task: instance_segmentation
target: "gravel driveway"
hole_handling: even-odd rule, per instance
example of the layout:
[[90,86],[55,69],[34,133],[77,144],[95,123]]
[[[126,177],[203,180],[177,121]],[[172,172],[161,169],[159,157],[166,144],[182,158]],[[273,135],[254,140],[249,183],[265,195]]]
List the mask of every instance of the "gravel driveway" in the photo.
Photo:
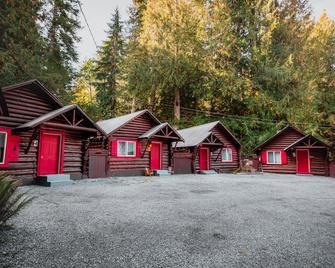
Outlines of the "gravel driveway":
[[86,180],[78,182],[74,185],[54,188],[44,188],[35,186],[23,187],[38,198],[13,221],[16,229],[0,232],[0,266],[7,267],[335,267],[335,179],[311,176],[271,175],[225,175],[186,175],[163,177],[114,178],[95,181]]

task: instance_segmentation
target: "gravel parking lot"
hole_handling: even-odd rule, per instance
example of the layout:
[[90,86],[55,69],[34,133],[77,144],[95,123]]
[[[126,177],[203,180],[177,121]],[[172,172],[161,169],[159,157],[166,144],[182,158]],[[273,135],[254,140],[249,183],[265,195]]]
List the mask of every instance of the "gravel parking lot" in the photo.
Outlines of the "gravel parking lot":
[[16,228],[0,233],[0,266],[5,267],[335,267],[335,179],[311,176],[271,175],[225,175],[186,175],[163,177],[112,178],[95,181],[86,180],[78,182],[74,185],[54,188],[44,188],[35,186],[23,187],[37,197],[30,206],[12,221]]

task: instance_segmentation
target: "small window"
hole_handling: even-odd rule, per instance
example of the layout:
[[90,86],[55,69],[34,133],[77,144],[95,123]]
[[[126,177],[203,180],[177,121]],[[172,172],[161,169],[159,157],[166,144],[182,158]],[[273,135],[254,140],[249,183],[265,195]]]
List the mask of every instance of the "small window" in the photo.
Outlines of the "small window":
[[222,161],[225,162],[232,162],[232,149],[230,148],[223,148],[222,153]]
[[277,151],[268,151],[267,154],[267,163],[270,164],[281,164],[281,152]]
[[120,156],[131,157],[135,157],[136,143],[137,142],[131,141],[118,141],[118,154],[116,155]]
[[0,132],[0,164],[4,164],[5,162],[5,158],[7,143],[7,132]]

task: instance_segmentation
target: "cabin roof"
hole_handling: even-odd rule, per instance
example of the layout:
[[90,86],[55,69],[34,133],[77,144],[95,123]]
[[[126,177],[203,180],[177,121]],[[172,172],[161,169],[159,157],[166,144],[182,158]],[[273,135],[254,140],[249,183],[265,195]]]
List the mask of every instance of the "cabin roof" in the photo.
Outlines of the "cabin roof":
[[137,117],[142,115],[146,113],[158,124],[162,124],[161,123],[149,110],[145,109],[146,110],[142,110],[132,113],[117,117],[105,120],[99,121],[98,120],[97,125],[108,135],[109,135],[123,126],[131,121]]
[[148,139],[155,135],[156,134],[165,127],[169,127],[173,132],[179,139],[179,141],[184,141],[184,140],[180,134],[179,135],[178,131],[173,128],[169,123],[165,122],[166,123],[162,123],[152,128],[143,134],[138,138],[143,139]]
[[78,105],[74,104],[70,105],[68,105],[52,111],[48,113],[34,119],[15,128],[15,130],[20,131],[22,131],[34,128],[40,125],[65,113],[75,109],[81,114],[83,118],[87,120],[91,126],[99,131],[105,136],[105,132],[92,121]]
[[285,148],[284,147],[284,151],[290,150],[289,149],[294,147],[300,143],[301,142],[309,138],[309,137],[313,139],[315,141],[320,143],[324,146],[326,147],[330,147],[330,146],[319,139],[309,134],[308,134],[297,140]]
[[22,87],[39,91],[43,92],[48,98],[48,99],[52,101],[56,106],[61,107],[63,106],[63,104],[58,98],[58,97],[45,87],[39,80],[35,79],[31,80],[29,80],[24,82],[18,83],[11,85],[3,87],[2,86],[2,91],[4,92],[18,88]]
[[175,147],[191,147],[196,146],[198,145],[208,137],[211,133],[212,129],[218,125],[219,125],[224,128],[227,132],[233,139],[236,143],[236,144],[240,146],[240,144],[238,141],[230,131],[219,121],[214,121],[216,122],[213,122],[196,126],[180,130],[178,130],[179,133],[183,138],[185,142],[178,143]]
[[285,131],[289,129],[292,129],[296,131],[304,136],[308,135],[304,133],[304,132],[297,128],[289,124],[285,126],[285,127],[278,131],[273,135],[269,138],[257,146],[254,150],[255,151],[262,148],[263,147],[269,143],[274,139],[280,135]]

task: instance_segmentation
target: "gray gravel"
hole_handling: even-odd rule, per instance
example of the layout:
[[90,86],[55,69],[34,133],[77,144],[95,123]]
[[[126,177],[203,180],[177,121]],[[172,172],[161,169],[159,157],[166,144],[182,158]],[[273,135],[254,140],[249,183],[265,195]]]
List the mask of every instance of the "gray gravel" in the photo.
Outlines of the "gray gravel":
[[256,175],[226,175],[187,175],[164,177],[113,178],[96,181],[87,180],[78,182],[74,185],[55,188],[44,188],[35,186],[23,187],[37,197],[30,206],[12,221],[16,229],[0,232],[0,266],[5,267],[335,267],[335,179],[314,176]]

